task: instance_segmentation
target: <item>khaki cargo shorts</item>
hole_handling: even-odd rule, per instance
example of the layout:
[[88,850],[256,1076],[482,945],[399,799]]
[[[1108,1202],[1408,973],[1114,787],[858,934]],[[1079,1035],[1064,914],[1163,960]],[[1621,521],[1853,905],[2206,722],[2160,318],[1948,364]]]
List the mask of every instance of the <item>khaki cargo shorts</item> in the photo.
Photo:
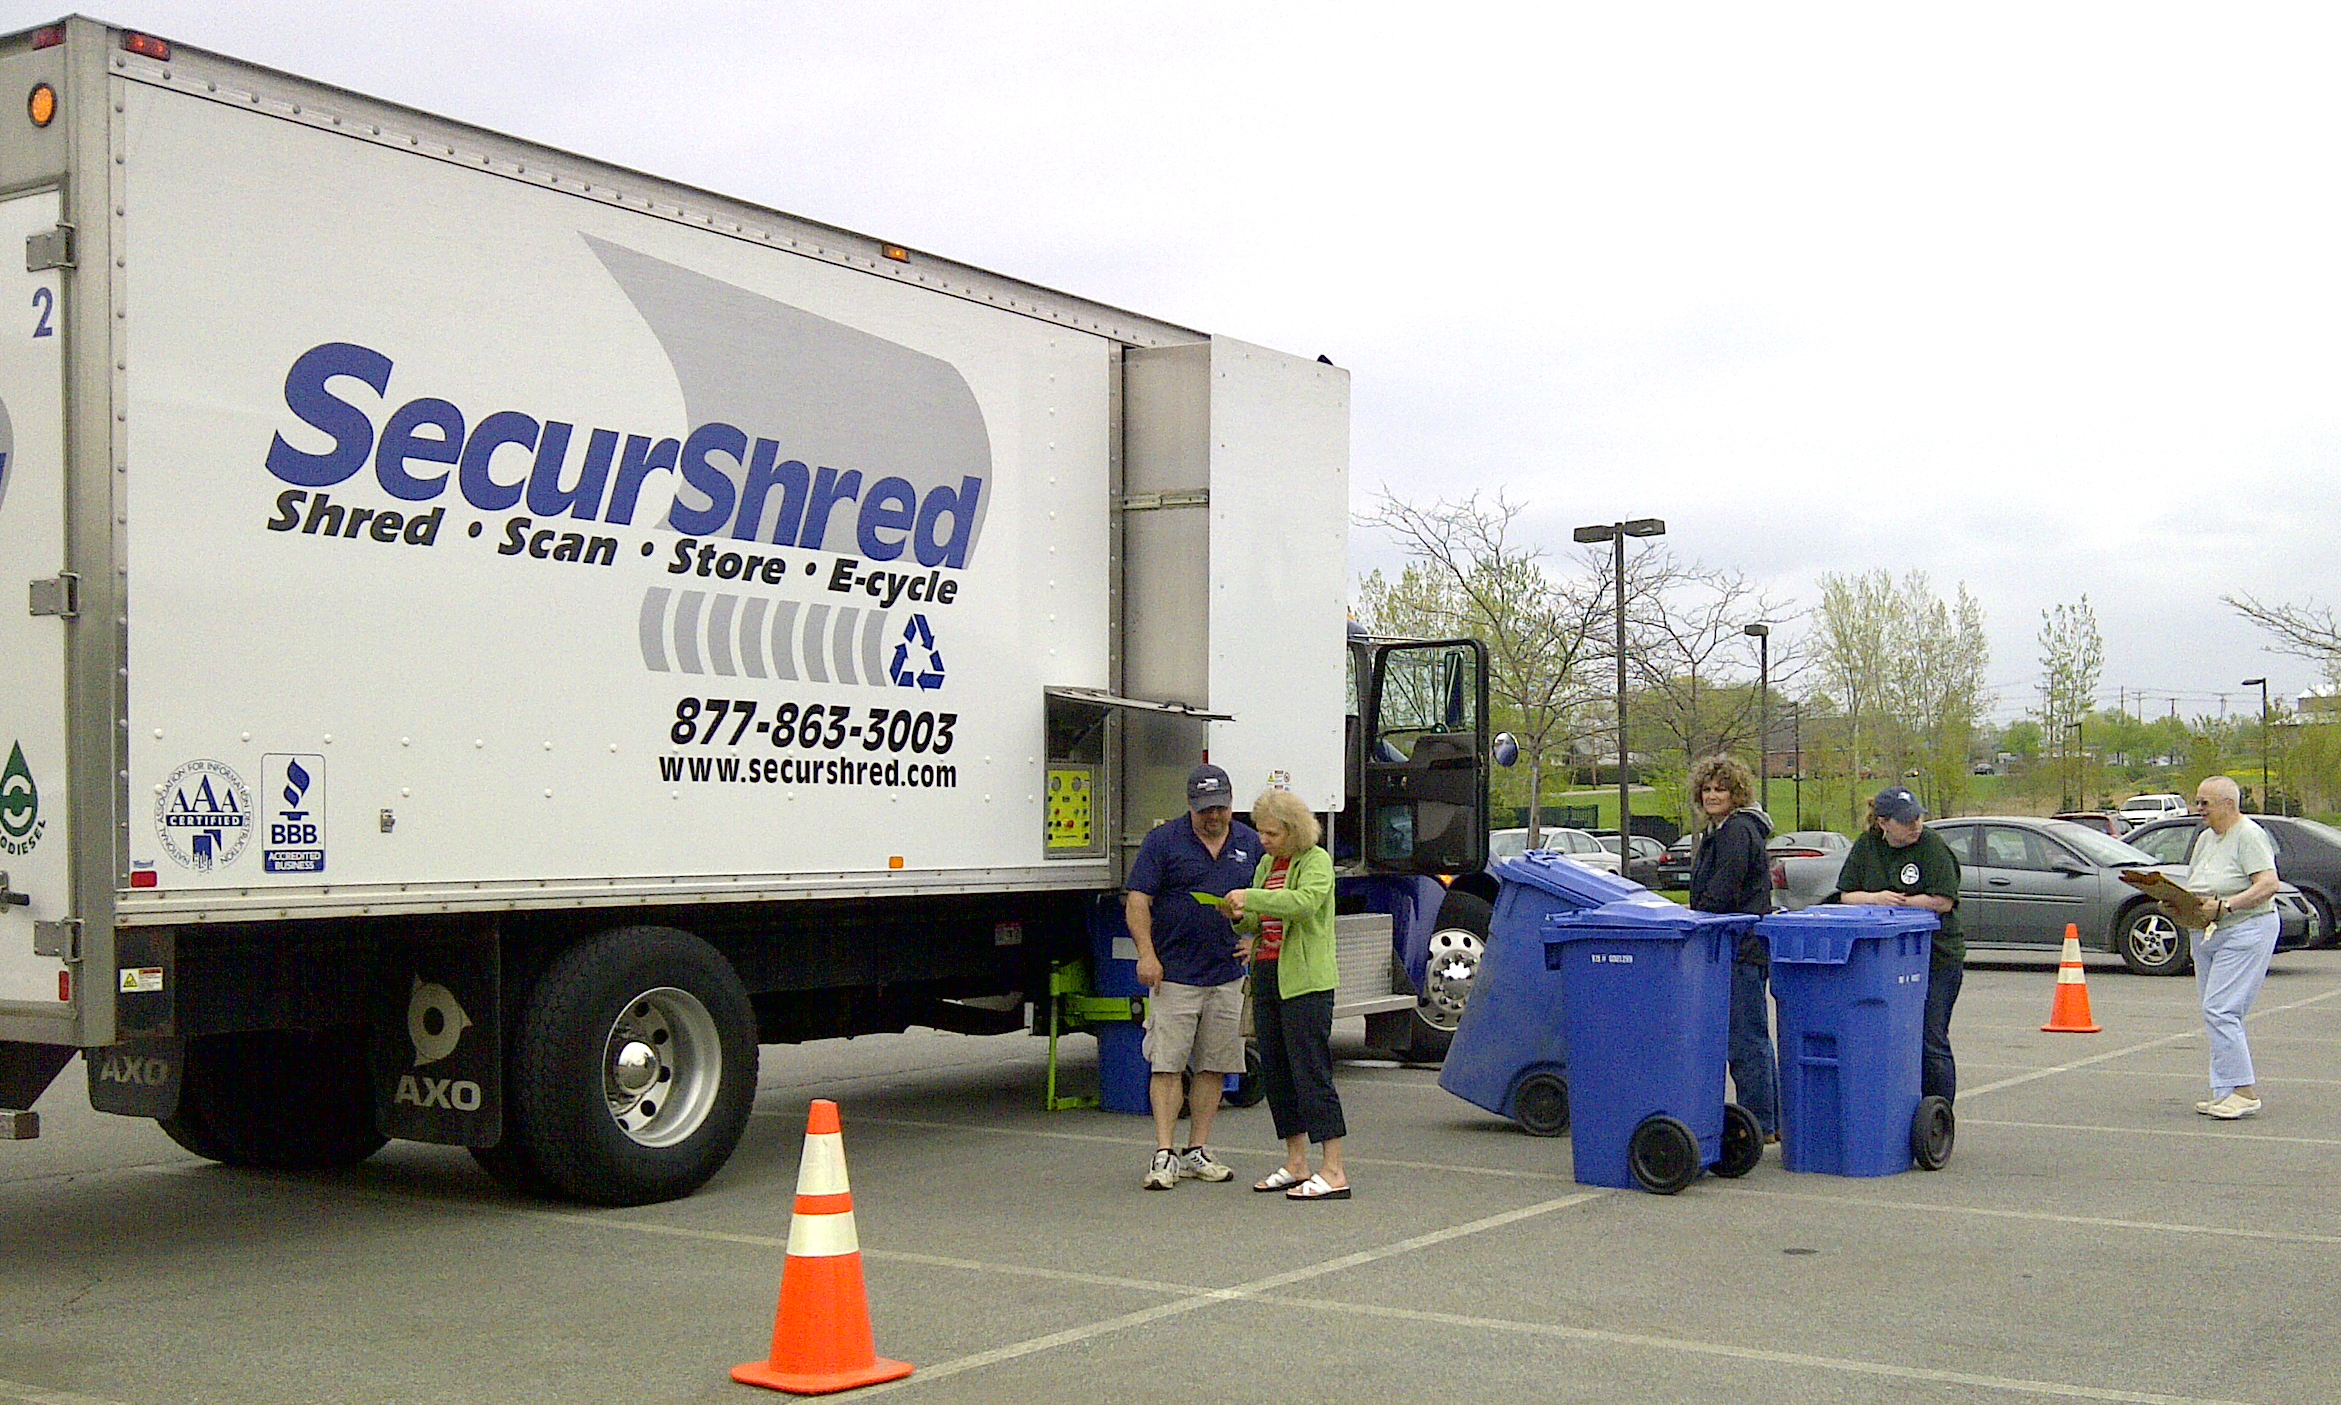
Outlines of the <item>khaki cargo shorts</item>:
[[1216,986],[1195,986],[1163,981],[1149,1001],[1144,1050],[1154,1072],[1181,1072],[1191,1066],[1200,1073],[1241,1073],[1245,1067],[1240,1026],[1244,983],[1241,979]]

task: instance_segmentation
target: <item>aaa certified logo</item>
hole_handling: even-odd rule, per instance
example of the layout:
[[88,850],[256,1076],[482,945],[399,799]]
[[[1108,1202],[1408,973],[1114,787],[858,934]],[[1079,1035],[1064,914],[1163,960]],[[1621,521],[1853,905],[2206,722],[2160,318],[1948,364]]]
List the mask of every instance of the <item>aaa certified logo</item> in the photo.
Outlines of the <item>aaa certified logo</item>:
[[0,850],[14,856],[24,855],[37,845],[45,830],[45,822],[39,814],[39,794],[19,743],[14,744],[4,770],[0,770]]
[[181,765],[164,783],[157,798],[155,814],[156,833],[167,856],[183,867],[204,871],[233,864],[243,851],[252,831],[252,796],[240,777],[224,763],[201,758]]

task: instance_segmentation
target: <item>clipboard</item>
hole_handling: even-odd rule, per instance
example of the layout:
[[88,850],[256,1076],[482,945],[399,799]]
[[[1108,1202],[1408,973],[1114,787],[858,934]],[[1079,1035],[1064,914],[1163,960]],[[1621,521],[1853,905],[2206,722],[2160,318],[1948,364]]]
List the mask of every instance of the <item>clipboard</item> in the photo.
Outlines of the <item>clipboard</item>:
[[2162,872],[2145,870],[2123,870],[2118,875],[2122,881],[2166,905],[2179,915],[2183,925],[2199,929],[2208,929],[2216,900],[2186,889]]

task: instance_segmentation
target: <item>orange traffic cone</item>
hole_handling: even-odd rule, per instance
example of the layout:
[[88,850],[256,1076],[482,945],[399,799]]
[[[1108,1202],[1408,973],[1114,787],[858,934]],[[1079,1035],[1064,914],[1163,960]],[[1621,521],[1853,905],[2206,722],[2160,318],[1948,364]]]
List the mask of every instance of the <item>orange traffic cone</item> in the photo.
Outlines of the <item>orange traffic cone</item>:
[[729,1374],[741,1382],[799,1394],[829,1393],[901,1378],[913,1372],[912,1364],[877,1357],[868,1309],[837,1106],[829,1100],[814,1100],[810,1106],[787,1254],[776,1310],[770,1359],[736,1366]]
[[2040,1028],[2045,1032],[2094,1033],[2102,1030],[2092,1019],[2076,925],[2068,923],[2066,929],[2050,1022]]

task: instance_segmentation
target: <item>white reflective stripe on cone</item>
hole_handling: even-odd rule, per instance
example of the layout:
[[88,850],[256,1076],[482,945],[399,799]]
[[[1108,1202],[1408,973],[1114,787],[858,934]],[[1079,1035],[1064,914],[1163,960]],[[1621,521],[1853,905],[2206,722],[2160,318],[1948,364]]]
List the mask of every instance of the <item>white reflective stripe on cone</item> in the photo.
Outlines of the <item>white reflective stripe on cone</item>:
[[858,1253],[858,1237],[853,1214],[849,1212],[820,1215],[797,1214],[793,1217],[786,1253],[792,1257],[822,1257]]
[[849,1185],[841,1133],[810,1134],[805,1138],[796,1193],[800,1195],[827,1195],[848,1193]]
[[2085,984],[2085,974],[2082,967],[2075,965],[2061,967],[2058,972],[2058,984]]

